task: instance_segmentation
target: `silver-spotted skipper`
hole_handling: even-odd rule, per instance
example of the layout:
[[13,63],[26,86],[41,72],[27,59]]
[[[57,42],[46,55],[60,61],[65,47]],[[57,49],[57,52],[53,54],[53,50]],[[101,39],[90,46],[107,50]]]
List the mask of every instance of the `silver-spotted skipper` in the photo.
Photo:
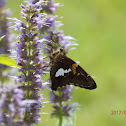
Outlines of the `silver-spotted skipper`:
[[62,87],[68,85],[66,84],[70,85],[70,84],[81,87],[82,88],[90,89],[91,90],[96,88],[97,87],[95,82],[91,76],[82,68],[75,62],[73,60],[66,56],[66,54],[65,49],[61,47],[58,51],[53,52],[51,56],[50,55],[51,66],[50,75],[52,86],[51,84],[51,89],[56,91],[59,88],[57,87]]

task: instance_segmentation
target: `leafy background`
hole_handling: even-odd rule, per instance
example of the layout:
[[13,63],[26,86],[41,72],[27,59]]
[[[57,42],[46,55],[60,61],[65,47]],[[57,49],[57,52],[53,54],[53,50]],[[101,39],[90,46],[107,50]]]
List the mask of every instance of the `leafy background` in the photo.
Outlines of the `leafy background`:
[[[97,90],[87,90],[78,88],[78,89],[73,91],[73,102],[78,102],[80,105],[80,110],[76,109],[76,126],[95,126],[99,125],[104,126],[125,126],[126,122],[126,115],[112,115],[112,111],[120,111],[118,110],[125,111],[126,109],[126,102],[125,98],[126,94],[126,49],[126,1],[122,0],[118,1],[119,0],[57,0],[57,2],[61,2],[64,6],[58,9],[57,14],[64,17],[62,20],[64,24],[63,29],[66,35],[70,35],[78,40],[77,42],[79,45],[76,50],[70,51],[68,55],[70,57],[76,61],[80,61],[80,65],[89,73],[93,76],[97,84]],[[20,8],[19,6],[22,2],[22,0],[8,0],[6,8],[10,8],[12,12],[12,16],[20,18]],[[55,118],[51,118],[46,114],[41,114],[41,123],[39,123],[39,126],[45,125],[50,126],[54,126],[57,120]],[[42,112],[50,113],[52,110],[50,103],[45,103],[43,109],[42,107]],[[48,97],[48,91],[43,92],[44,93],[44,97]]]

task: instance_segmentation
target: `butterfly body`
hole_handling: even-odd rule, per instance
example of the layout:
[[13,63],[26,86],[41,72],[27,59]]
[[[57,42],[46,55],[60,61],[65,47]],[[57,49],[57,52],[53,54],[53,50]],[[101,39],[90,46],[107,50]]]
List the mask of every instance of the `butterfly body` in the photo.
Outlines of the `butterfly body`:
[[51,61],[50,77],[52,85],[51,86],[52,90],[56,90],[60,87],[61,87],[72,84],[73,85],[78,86],[82,88],[91,89],[89,90],[94,89],[96,88],[96,84],[92,77],[83,69],[75,62],[73,60],[66,56],[65,50],[63,48],[59,48],[61,49],[53,53],[51,59],[50,57]]

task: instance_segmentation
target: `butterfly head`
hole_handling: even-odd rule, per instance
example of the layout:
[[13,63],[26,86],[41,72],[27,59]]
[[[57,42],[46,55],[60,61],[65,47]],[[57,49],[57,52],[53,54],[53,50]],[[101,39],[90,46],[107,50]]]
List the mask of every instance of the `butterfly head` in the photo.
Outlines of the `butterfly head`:
[[59,48],[57,48],[59,49],[55,51],[55,50],[52,51],[51,58],[55,59],[57,56],[62,55],[66,55],[66,51],[65,48],[61,47]]

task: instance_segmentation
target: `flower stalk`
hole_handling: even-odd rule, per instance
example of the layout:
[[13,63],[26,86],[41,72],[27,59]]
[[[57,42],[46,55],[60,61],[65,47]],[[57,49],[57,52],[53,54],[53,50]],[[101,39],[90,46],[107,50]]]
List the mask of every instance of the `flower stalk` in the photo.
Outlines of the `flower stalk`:
[[[60,100],[59,103],[59,109],[60,107],[59,116],[59,126],[62,126],[63,120],[62,108],[63,108],[62,104],[62,100]],[[59,97],[63,96],[62,95],[62,92],[59,92]]]

